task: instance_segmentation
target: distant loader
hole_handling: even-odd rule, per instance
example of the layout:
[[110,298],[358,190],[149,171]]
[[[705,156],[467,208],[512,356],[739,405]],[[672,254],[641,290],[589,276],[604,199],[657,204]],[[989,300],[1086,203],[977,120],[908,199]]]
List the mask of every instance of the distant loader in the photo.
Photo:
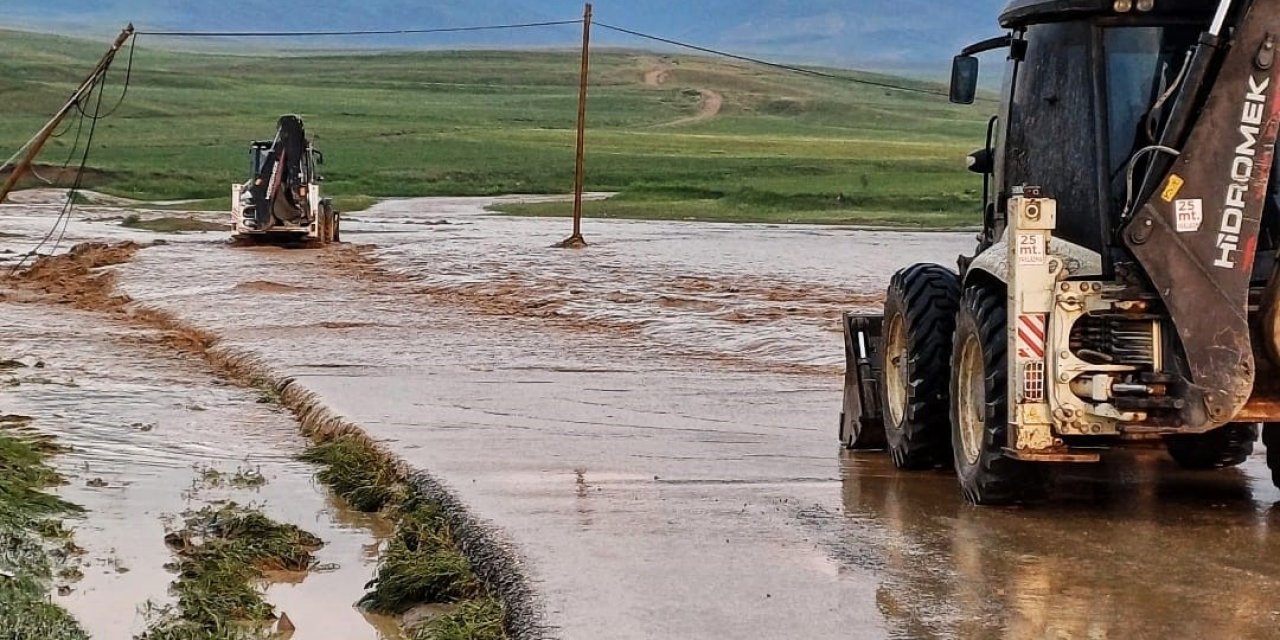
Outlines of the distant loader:
[[302,120],[298,116],[287,115],[280,118],[276,137],[272,142],[257,141],[250,144],[250,177],[248,183],[232,185],[232,210],[233,240],[260,243],[285,243],[303,241],[324,245],[340,241],[340,217],[330,199],[322,197],[318,167],[323,164],[323,154],[313,147],[306,134]]

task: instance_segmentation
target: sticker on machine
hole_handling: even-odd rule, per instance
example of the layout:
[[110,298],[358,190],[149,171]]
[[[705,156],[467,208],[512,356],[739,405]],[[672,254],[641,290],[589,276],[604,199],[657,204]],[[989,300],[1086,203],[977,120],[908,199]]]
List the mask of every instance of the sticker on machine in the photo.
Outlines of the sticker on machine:
[[1185,180],[1176,174],[1171,175],[1161,196],[1165,202],[1173,202],[1185,184]]
[[1033,314],[1027,315],[1018,315],[1016,330],[1017,342],[1017,356],[1020,361],[1033,360],[1044,360],[1046,351],[1047,316]]
[[1044,235],[1037,233],[1023,233],[1018,235],[1018,243],[1017,248],[1018,264],[1024,266],[1039,266],[1047,263],[1046,241]]
[[1182,199],[1175,202],[1176,228],[1179,233],[1198,232],[1201,228],[1204,220],[1203,209],[1203,201],[1199,199]]

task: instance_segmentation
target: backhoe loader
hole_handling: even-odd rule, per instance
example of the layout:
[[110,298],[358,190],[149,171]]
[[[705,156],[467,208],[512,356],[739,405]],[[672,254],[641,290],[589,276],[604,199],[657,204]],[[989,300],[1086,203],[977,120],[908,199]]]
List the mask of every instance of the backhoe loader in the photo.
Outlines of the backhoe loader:
[[851,449],[886,449],[901,469],[954,467],[964,496],[982,506],[1043,499],[1049,465],[1098,462],[1111,447],[1158,443],[1184,468],[1209,469],[1240,465],[1251,455],[1261,430],[1273,475],[1280,482],[1280,208],[1273,166],[1280,112],[1277,40],[1280,36],[1280,0],[1013,0],[998,18],[1004,35],[969,46],[953,61],[951,101],[972,105],[978,91],[979,53],[998,51],[1007,54],[1006,78],[998,112],[990,121],[985,147],[969,156],[969,168],[984,177],[983,222],[974,255],[959,257],[956,269],[927,263],[909,267],[892,276],[882,314],[845,313],[846,380],[840,439]]
[[285,242],[302,240],[322,245],[340,241],[339,216],[330,199],[322,197],[318,167],[323,164],[323,154],[313,146],[306,133],[303,122],[298,116],[286,115],[279,119],[276,137],[271,141],[256,141],[249,144],[249,182],[232,186],[232,210],[233,240],[244,242]]

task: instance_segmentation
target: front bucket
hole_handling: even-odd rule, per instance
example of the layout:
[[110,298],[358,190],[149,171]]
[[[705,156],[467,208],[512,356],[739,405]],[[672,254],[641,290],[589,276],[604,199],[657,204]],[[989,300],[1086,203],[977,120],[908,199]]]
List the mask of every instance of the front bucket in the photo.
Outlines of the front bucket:
[[883,316],[859,313],[845,313],[842,320],[844,332],[846,357],[846,370],[843,407],[840,423],[840,438],[845,447],[854,450],[881,450],[887,448],[880,400],[880,387],[883,369],[882,348],[882,336]]

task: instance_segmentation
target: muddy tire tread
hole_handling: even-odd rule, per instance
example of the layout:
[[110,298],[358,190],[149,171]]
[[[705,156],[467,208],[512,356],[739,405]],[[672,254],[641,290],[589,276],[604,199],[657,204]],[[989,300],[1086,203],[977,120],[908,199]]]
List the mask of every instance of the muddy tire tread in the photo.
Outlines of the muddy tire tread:
[[1007,413],[1008,409],[1007,364],[1008,339],[1007,334],[1007,302],[1003,291],[992,285],[978,284],[966,288],[961,300],[951,366],[954,371],[958,367],[966,334],[973,327],[982,346],[984,364],[986,405],[984,442],[977,464],[970,466],[964,457],[959,430],[958,405],[951,405],[952,437],[956,469],[962,493],[973,504],[983,506],[1009,505],[1037,500],[1043,496],[1045,479],[1041,469],[1031,464],[1011,458],[1004,452],[1008,436]]
[[902,425],[892,425],[889,412],[885,411],[885,423],[890,453],[896,466],[902,469],[915,470],[932,469],[944,465],[950,452],[949,422],[949,356],[960,294],[960,284],[956,274],[941,265],[918,264],[898,272],[891,281],[888,297],[904,316],[908,347],[908,375],[910,382]]

